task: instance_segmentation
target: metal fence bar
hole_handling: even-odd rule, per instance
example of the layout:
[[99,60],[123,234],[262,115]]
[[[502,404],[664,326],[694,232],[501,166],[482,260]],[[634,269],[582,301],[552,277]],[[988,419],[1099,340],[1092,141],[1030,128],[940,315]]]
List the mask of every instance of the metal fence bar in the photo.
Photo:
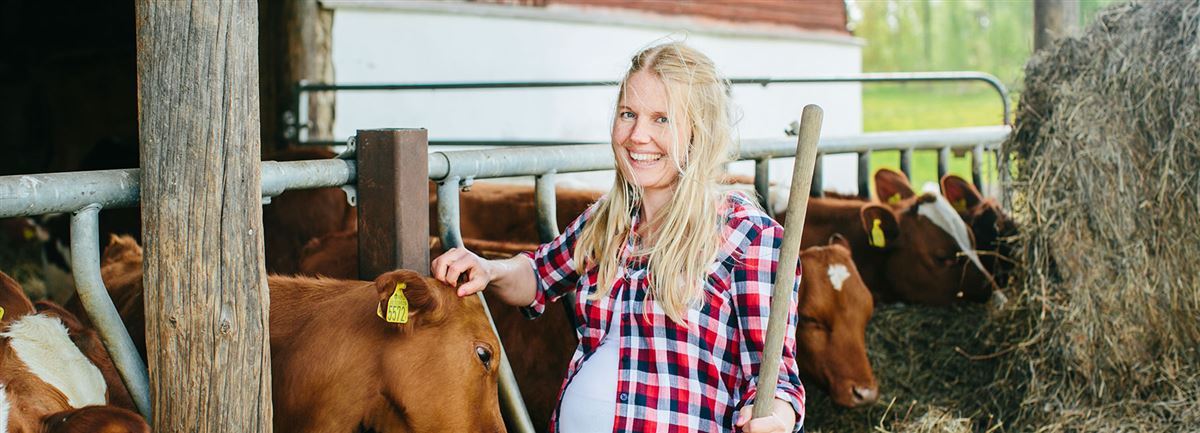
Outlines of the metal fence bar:
[[[296,113],[293,117],[285,114],[284,119],[296,119],[296,124],[285,127],[285,131],[297,134],[286,138],[296,138],[301,144],[307,144],[307,108],[307,93],[315,91],[415,91],[554,88],[602,87],[615,86],[616,81],[535,81],[479,82],[413,83],[365,83],[357,84],[311,83],[300,81],[296,87],[296,96],[292,110]],[[1000,96],[1003,112],[1002,119],[1003,125],[1010,125],[1011,111],[1008,89],[995,75],[974,71],[947,71],[942,72],[904,72],[848,74],[787,78],[757,77],[733,78],[728,81],[734,85],[759,85],[765,87],[772,84],[846,83],[855,82],[922,82],[979,81],[987,84]]]
[[769,192],[769,169],[770,157],[760,158],[755,160],[755,168],[754,187],[755,191],[758,196],[759,202],[762,207],[768,214],[774,217],[772,198]]
[[139,412],[151,423],[152,413],[149,380],[146,366],[133,344],[131,337],[110,297],[101,277],[100,264],[98,220],[99,204],[89,204],[76,211],[70,220],[72,273],[76,283],[78,297],[100,336],[130,393]]
[[[537,230],[540,243],[547,243],[558,237],[560,233],[558,228],[556,202],[556,191],[555,172],[551,171],[536,177],[535,182],[535,201],[537,216]],[[565,310],[568,321],[574,330],[580,323],[574,309],[577,301],[576,294],[572,291],[564,294],[560,306]]]
[[824,159],[824,154],[818,152],[815,162],[811,187],[810,196],[815,197],[823,197],[824,195],[823,171]]
[[[460,232],[459,215],[459,192],[461,177],[453,176],[439,181],[437,187],[437,198],[438,232],[443,248],[447,249],[463,245]],[[434,177],[431,170],[430,178]]]
[[858,152],[857,181],[858,179],[858,196],[864,198],[870,198],[870,163],[872,152],[870,149]]
[[937,168],[937,176],[939,180],[946,175],[949,171],[948,165],[951,158],[951,147],[943,147],[938,149]]
[[[0,176],[0,218],[72,212],[95,203],[104,209],[124,208],[137,206],[140,196],[139,181],[140,169],[122,169],[25,175]],[[328,159],[329,160],[280,162],[262,161],[262,176],[263,194],[267,197],[278,195],[285,190],[339,186],[354,182],[357,177],[355,161]]]
[[981,191],[985,191],[984,187],[985,187],[982,174],[982,170],[984,155],[984,150],[982,146],[974,146],[972,150],[971,164],[972,182]]
[[[610,147],[608,143],[576,146],[553,146],[534,149],[524,148],[508,148],[431,152],[429,158],[429,174],[431,180],[439,181],[450,176],[465,178],[487,178],[521,176],[536,176],[552,170],[561,173],[614,169]],[[877,151],[902,149],[923,150],[944,148],[967,149],[982,144],[986,150],[995,150],[1010,131],[1008,126],[869,133],[852,136],[834,137],[822,137],[819,149],[819,154],[856,153],[868,150]],[[741,142],[739,160],[795,156],[795,138],[784,137],[776,139],[748,139]]]
[[913,177],[912,172],[912,165],[913,149],[909,148],[900,150],[900,163],[899,163],[901,171],[910,179]]

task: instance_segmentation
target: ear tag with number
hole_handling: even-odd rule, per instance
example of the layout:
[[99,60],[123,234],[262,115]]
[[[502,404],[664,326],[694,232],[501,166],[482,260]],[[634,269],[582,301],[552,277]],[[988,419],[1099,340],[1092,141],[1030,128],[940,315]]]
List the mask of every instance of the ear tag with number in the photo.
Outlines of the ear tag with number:
[[901,197],[900,193],[896,193],[894,194],[887,199],[888,203],[894,205],[900,203],[901,199]]
[[884,232],[881,227],[881,220],[877,218],[873,220],[873,226],[871,230],[869,244],[879,248],[884,248],[886,244]]
[[403,292],[406,287],[406,283],[397,283],[394,291],[388,300],[387,305],[386,317],[381,305],[377,307],[377,315],[390,323],[407,323],[408,319],[408,302]]

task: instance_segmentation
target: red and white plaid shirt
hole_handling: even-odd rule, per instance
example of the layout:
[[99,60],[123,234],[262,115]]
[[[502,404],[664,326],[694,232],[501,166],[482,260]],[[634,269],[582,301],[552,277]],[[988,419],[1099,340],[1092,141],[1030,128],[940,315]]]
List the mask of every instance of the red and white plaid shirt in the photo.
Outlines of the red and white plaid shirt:
[[[618,276],[607,298],[588,302],[588,296],[597,290],[597,266],[580,272],[572,258],[577,237],[595,209],[594,205],[570,225],[558,238],[525,255],[532,259],[537,282],[535,301],[523,311],[532,319],[541,314],[548,303],[571,291],[577,292],[576,314],[581,324],[576,330],[579,340],[559,395],[597,348],[609,327],[615,298],[622,295],[618,379],[614,430],[621,432],[733,432],[739,409],[754,401],[761,354],[764,344],[771,296],[782,238],[782,228],[740,193],[730,193],[723,206],[722,245],[705,281],[705,299],[699,308],[688,309],[686,326],[673,322],[653,299],[647,299],[649,280],[645,258],[633,257],[634,240],[626,241]],[[795,357],[796,289],[793,293],[776,396],[791,403],[798,416],[794,432],[803,431],[805,391],[799,379]],[[558,409],[551,420],[551,431],[558,430]],[[634,215],[635,229],[639,219]]]

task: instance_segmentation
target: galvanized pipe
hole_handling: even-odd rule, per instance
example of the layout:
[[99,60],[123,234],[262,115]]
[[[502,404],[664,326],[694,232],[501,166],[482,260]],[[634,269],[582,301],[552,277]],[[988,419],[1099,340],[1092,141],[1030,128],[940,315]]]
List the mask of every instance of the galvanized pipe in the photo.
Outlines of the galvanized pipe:
[[[535,202],[537,214],[537,231],[540,243],[547,243],[552,241],[560,235],[557,223],[555,172],[551,171],[536,177],[535,182]],[[574,310],[577,300],[575,292],[571,291],[564,294],[560,302],[573,329],[578,328],[579,322]]]
[[948,166],[951,155],[950,156],[951,148],[949,147],[943,147],[938,150],[937,171],[937,175],[939,180],[949,172]]
[[771,159],[769,157],[761,158],[755,160],[755,168],[754,187],[759,199],[759,202],[762,207],[771,217],[775,217],[773,210],[772,198],[769,189],[769,164]]
[[985,191],[985,186],[983,180],[982,171],[984,152],[982,146],[976,146],[972,148],[971,168],[972,176],[972,183],[981,191]]
[[910,148],[905,148],[900,150],[900,168],[903,173],[911,180],[913,176],[912,173],[912,166],[913,150]]
[[[509,148],[439,152],[429,153],[429,179],[439,181],[451,176],[463,178],[488,178],[518,176],[536,176],[555,169],[558,173],[614,169],[610,144],[592,144],[590,145],[548,146],[535,149]],[[851,136],[833,137],[822,137],[819,154],[856,153],[869,150],[913,149],[918,150],[947,148],[966,149],[981,144],[988,150],[995,150],[1011,129],[1006,126],[870,133]],[[776,139],[743,139],[738,159],[745,160],[765,158],[792,157],[795,151],[793,139],[785,137]]]
[[[73,212],[91,204],[96,204],[105,209],[137,207],[140,196],[140,169],[122,169],[42,174],[0,176],[0,218]],[[355,161],[335,159],[324,160],[278,162],[268,161],[262,163],[262,182],[264,196],[274,196],[285,190],[331,187],[354,183],[357,178]]]
[[150,422],[152,414],[149,381],[145,364],[135,348],[128,332],[103,283],[100,272],[98,220],[99,204],[88,204],[74,213],[71,220],[71,249],[72,271],[77,287],[77,294],[88,316],[96,328],[131,395],[139,412]]
[[813,176],[810,194],[813,197],[824,197],[823,175],[824,155],[818,151],[814,165]]
[[857,170],[858,188],[858,196],[864,198],[869,198],[871,194],[870,191],[870,179],[871,175],[870,170],[870,162],[872,154],[872,150],[866,150],[858,152],[858,166]]
[[[500,359],[498,383],[499,387],[499,398],[502,412],[519,433],[533,433],[532,421],[529,416],[502,342],[500,346]],[[459,224],[459,190],[461,179],[457,177],[451,177],[438,183],[437,189],[439,232],[443,247],[447,249],[463,247]],[[478,292],[477,296],[482,304],[489,323],[498,340],[500,336],[482,292]]]

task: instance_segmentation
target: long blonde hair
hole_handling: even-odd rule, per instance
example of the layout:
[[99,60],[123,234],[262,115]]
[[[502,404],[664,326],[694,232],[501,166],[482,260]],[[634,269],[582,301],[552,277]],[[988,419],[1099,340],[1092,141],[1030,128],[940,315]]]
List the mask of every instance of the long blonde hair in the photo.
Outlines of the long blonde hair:
[[[649,72],[665,84],[669,112],[690,122],[692,134],[689,141],[677,142],[669,149],[679,174],[673,197],[651,221],[641,221],[651,228],[636,255],[647,256],[650,281],[649,296],[655,299],[670,319],[679,324],[685,323],[687,309],[700,303],[705,295],[703,289],[709,266],[715,260],[720,243],[721,217],[718,209],[723,193],[717,184],[725,163],[729,161],[732,137],[728,82],[720,76],[711,60],[700,52],[680,42],[672,42],[643,50],[632,58],[631,66],[622,80],[617,105],[623,104],[630,76],[641,71]],[[575,247],[574,261],[587,267],[598,266],[598,290],[589,298],[595,300],[607,296],[612,289],[621,258],[620,252],[631,233],[632,213],[640,206],[642,193],[640,187],[628,181],[625,167],[618,167],[616,183],[583,229]],[[671,137],[679,137],[675,129],[678,122],[671,121]],[[621,143],[613,143],[614,152]]]

